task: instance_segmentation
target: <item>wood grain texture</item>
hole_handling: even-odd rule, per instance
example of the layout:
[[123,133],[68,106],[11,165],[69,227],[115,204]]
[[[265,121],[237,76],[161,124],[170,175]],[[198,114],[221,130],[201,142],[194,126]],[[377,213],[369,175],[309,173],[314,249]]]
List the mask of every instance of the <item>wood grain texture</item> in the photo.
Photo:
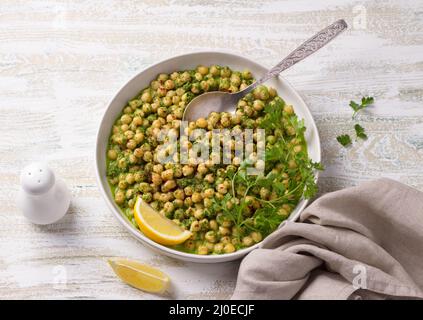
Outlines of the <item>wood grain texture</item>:
[[[172,297],[185,299],[206,298],[229,298],[235,284],[238,262],[209,266],[178,262],[151,251],[134,240],[116,221],[101,198],[95,183],[93,158],[96,130],[107,103],[121,85],[137,72],[150,64],[171,56],[192,51],[215,49],[243,54],[270,67],[316,31],[339,18],[345,18],[351,28],[325,48],[286,72],[285,76],[302,95],[314,115],[321,136],[325,169],[319,182],[320,192],[324,193],[382,176],[394,178],[423,191],[423,2],[418,0],[356,1],[315,0],[281,1],[204,0],[194,1],[151,0],[147,1],[30,1],[1,0],[0,8],[0,161],[0,298],[78,298],[155,299],[159,297],[140,292],[121,283],[105,262],[105,257],[126,256],[157,266],[171,276],[175,288]],[[45,227],[32,226],[21,215],[15,205],[20,169],[33,160],[47,160],[70,187],[73,199],[69,214],[59,223]],[[358,117],[370,136],[368,140],[358,142],[348,149],[341,148],[334,138],[340,133],[352,131],[353,123],[348,105],[349,100],[358,99],[365,94],[374,95],[377,104]],[[365,26],[360,18],[364,8],[366,12]]]

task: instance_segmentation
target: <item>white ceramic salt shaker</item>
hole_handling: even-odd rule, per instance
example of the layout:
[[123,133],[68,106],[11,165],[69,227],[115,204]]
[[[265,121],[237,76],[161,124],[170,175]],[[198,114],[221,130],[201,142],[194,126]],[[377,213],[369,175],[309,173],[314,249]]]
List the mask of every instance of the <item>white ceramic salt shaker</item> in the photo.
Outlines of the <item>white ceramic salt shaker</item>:
[[18,196],[17,203],[23,214],[27,219],[36,224],[44,225],[54,223],[63,217],[66,213],[70,204],[70,193],[66,185],[61,179],[57,179],[53,171],[44,163],[32,163],[24,168],[21,174],[20,180],[21,186]]

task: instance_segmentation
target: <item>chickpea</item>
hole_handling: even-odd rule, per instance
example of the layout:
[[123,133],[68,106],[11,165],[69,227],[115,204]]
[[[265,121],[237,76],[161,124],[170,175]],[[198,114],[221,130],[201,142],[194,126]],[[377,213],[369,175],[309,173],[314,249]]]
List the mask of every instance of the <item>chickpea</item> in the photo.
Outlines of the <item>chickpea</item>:
[[186,197],[184,200],[184,204],[185,206],[190,207],[192,204],[193,203],[191,197]]
[[162,186],[162,192],[167,192],[175,188],[176,187],[176,183],[175,180],[169,180],[165,182]]
[[163,98],[162,101],[163,105],[167,107],[171,106],[172,104],[172,98],[167,96]]
[[149,162],[153,160],[153,155],[151,151],[146,151],[143,156],[143,160],[147,162]]
[[222,226],[226,228],[230,228],[233,224],[231,220],[223,220],[221,224]]
[[228,67],[223,67],[220,72],[221,77],[224,78],[228,78],[230,77],[232,72],[231,71]]
[[211,174],[207,174],[204,178],[205,181],[211,184],[212,183],[214,182],[214,175],[210,173]]
[[115,194],[115,202],[118,204],[123,204],[125,200],[125,196],[123,192],[121,191],[117,191]]
[[185,249],[186,247],[189,250],[193,250],[195,248],[195,244],[194,240],[188,239],[188,240],[184,242]]
[[296,161],[292,159],[288,161],[288,167],[291,169],[295,169],[297,166],[296,162],[294,162]]
[[122,190],[126,189],[128,185],[126,181],[122,180],[120,182],[119,180],[118,187],[118,188]]
[[288,135],[292,136],[296,135],[296,131],[295,130],[292,126],[289,126],[285,128],[286,131]]
[[150,191],[151,189],[150,185],[148,183],[144,182],[140,183],[138,188],[141,192],[145,193]]
[[231,230],[227,227],[221,226],[218,228],[220,234],[224,236],[231,234]]
[[134,184],[135,180],[134,174],[130,173],[129,172],[126,176],[125,181],[130,185]]
[[193,174],[194,170],[194,168],[188,165],[184,165],[182,169],[182,172],[184,176],[188,176],[192,174]]
[[205,208],[210,208],[213,204],[213,203],[212,199],[208,198],[204,198],[203,200],[203,204]]
[[134,138],[134,140],[137,144],[141,143],[144,139],[144,134],[141,132],[135,134],[133,140]]
[[197,68],[197,72],[201,74],[203,76],[207,75],[209,71],[209,69],[205,66],[198,66]]
[[270,98],[274,98],[277,94],[276,90],[274,90],[276,89],[272,87],[268,87],[268,90]]
[[133,209],[135,204],[135,200],[136,199],[132,198],[128,200],[128,207],[131,209]]
[[254,242],[252,238],[253,237],[248,236],[244,236],[246,237],[243,237],[242,242],[243,245],[247,247],[251,246],[251,244],[252,246]]
[[252,79],[252,75],[250,71],[247,69],[245,69],[242,73],[242,78],[247,80]]
[[175,88],[175,84],[173,80],[169,79],[164,82],[165,89],[170,90]]
[[196,232],[200,231],[201,227],[200,226],[199,221],[196,220],[192,222],[190,226],[190,231],[192,232]]
[[174,191],[174,196],[175,198],[180,200],[184,200],[185,196],[185,194],[183,190],[179,189],[178,189]]
[[285,105],[283,109],[283,110],[286,114],[290,115],[294,114],[294,110],[292,105]]
[[170,169],[163,171],[161,174],[161,179],[162,177],[163,181],[165,181],[173,179],[173,170],[171,169]]
[[226,253],[231,253],[235,251],[235,247],[232,243],[228,243],[224,245],[223,251]]
[[[198,218],[202,220],[199,221],[201,229],[205,231],[209,230],[209,222],[207,218]],[[202,214],[202,217],[204,217],[204,211]],[[197,210],[201,210],[203,209],[198,208]],[[194,215],[195,217],[195,213],[194,211]]]
[[215,243],[217,240],[217,236],[215,232],[216,231],[208,231],[205,235],[205,239],[210,242]]
[[168,201],[169,199],[166,193],[161,193],[158,198],[159,202],[160,202],[164,203]]
[[270,190],[264,187],[263,186],[260,190],[260,196],[263,200],[267,200],[268,199],[270,194]]
[[160,175],[156,173],[152,173],[152,175],[151,180],[153,184],[157,186],[161,185],[162,181],[162,179]]
[[283,217],[286,217],[290,214],[283,208],[279,208],[277,212],[277,214]]
[[292,209],[291,205],[287,204],[283,204],[282,207],[283,208],[289,213],[293,210]]
[[144,193],[142,196],[142,200],[149,203],[153,200],[153,196],[149,191],[148,193]]
[[113,149],[109,149],[111,150],[108,150],[108,158],[111,160],[116,160],[117,158],[117,151]]
[[235,73],[233,73],[230,78],[231,85],[233,85],[235,87],[239,87],[241,83],[241,79],[239,75]]
[[164,168],[162,164],[155,164],[153,167],[153,172],[159,174],[161,174],[163,172]]
[[193,188],[190,186],[188,186],[184,188],[184,191],[185,195],[190,196],[193,194]]
[[175,207],[182,208],[184,205],[184,201],[180,199],[176,199],[174,200],[173,201],[173,202],[175,206]]
[[202,118],[200,118],[196,120],[196,126],[200,128],[206,128],[208,123],[207,123],[206,119]]
[[259,111],[263,110],[264,108],[264,102],[260,100],[256,100],[253,102],[253,106],[254,110]]
[[259,242],[262,241],[262,237],[263,238],[261,233],[259,232],[252,232],[250,235],[250,236],[256,244],[257,243]]
[[132,150],[136,148],[137,144],[135,141],[136,140],[131,140],[133,139],[129,140],[126,146],[128,149]]
[[224,244],[220,243],[218,243],[214,245],[213,252],[217,254],[219,254],[223,252]]
[[227,188],[225,184],[222,183],[217,186],[217,190],[221,195],[222,193],[222,195],[227,193],[228,192]]
[[173,212],[174,210],[174,204],[171,202],[166,202],[163,207],[164,211],[167,213]]
[[240,242],[239,238],[232,238],[231,242],[234,246],[238,247],[236,246],[240,246],[241,242]]
[[231,117],[222,117],[220,120],[221,123],[223,127],[229,127],[231,124]]
[[214,230],[214,231],[218,230],[218,222],[217,224],[216,220],[211,220],[210,219],[209,224],[210,229]]
[[205,190],[204,193],[204,197],[207,198],[212,198],[214,194],[214,189],[210,188],[209,188]]
[[141,117],[139,116],[135,116],[132,121],[132,124],[130,124],[136,126],[134,127],[140,126],[142,125],[142,121],[143,122]]
[[202,201],[203,200],[201,195],[202,194],[198,192],[194,192],[192,195],[192,200],[194,203],[198,203]]
[[140,148],[136,148],[133,153],[135,157],[140,158],[142,158],[144,155],[144,151]]
[[134,189],[129,189],[125,192],[127,193],[125,194],[127,199],[129,199],[133,197],[134,195]]
[[123,124],[130,124],[132,121],[132,117],[129,115],[125,114],[121,116],[121,119],[120,119]]
[[207,247],[208,246],[200,245],[197,250],[197,253],[200,255],[207,255],[209,251]]
[[201,81],[203,78],[203,76],[198,72],[196,73],[195,73],[194,77],[197,81]]
[[141,98],[142,102],[146,103],[150,103],[152,101],[152,97],[149,91],[145,91],[141,96]]
[[208,248],[209,253],[210,252],[213,252],[214,248],[214,243],[208,242],[208,241],[203,244]]
[[302,146],[301,145],[297,145],[295,146],[294,146],[293,150],[296,154],[297,153],[301,152],[302,148]]
[[190,76],[189,72],[186,71],[182,73],[180,77],[181,81],[185,83],[185,82],[189,82],[191,80],[191,76]]
[[167,116],[167,109],[164,107],[160,107],[157,109],[157,113],[159,117],[163,118]]
[[254,165],[257,170],[264,171],[265,167],[265,162],[262,160],[260,159],[256,161],[255,165]]
[[202,209],[196,209],[194,212],[194,216],[196,219],[200,219],[204,218],[204,210]]
[[218,76],[220,73],[219,67],[215,65],[211,66],[209,71],[212,76]]
[[224,244],[231,243],[231,239],[232,240],[230,236],[224,236],[220,238],[220,242]]

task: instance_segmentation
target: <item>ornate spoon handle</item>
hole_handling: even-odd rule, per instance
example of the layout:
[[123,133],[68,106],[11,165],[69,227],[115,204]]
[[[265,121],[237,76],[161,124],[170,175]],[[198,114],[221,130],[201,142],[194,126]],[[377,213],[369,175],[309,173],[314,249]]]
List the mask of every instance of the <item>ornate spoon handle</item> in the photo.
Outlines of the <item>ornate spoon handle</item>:
[[276,76],[283,71],[317,51],[328,43],[347,28],[346,22],[342,19],[340,19],[322,30],[301,45],[292,52],[284,59],[275,66],[268,71],[263,77],[246,88],[240,92],[236,93],[242,97],[259,85]]

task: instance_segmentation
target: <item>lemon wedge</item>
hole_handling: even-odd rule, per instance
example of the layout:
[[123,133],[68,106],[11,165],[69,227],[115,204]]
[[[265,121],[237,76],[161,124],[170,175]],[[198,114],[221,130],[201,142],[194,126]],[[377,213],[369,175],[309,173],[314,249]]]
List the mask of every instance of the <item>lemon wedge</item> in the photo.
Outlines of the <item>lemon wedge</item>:
[[114,271],[122,281],[138,289],[148,292],[162,294],[166,292],[169,287],[170,281],[169,277],[161,271],[152,267],[133,260],[118,258],[112,258],[107,261]]
[[138,196],[134,209],[134,217],[141,231],[149,238],[160,244],[167,245],[176,245],[184,242],[191,236],[191,232],[183,229],[170,219],[168,219],[156,211],[139,197]]

